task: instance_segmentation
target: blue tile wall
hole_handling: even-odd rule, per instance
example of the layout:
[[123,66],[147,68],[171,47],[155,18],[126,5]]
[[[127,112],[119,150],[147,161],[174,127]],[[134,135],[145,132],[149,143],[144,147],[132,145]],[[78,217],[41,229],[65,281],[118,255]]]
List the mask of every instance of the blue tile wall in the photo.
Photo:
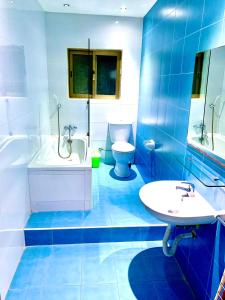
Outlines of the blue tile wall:
[[[219,176],[222,181],[225,177],[224,171],[206,157],[187,147],[186,140],[187,135],[194,64],[196,52],[225,45],[225,38],[224,29],[225,21],[224,16],[225,0],[218,0],[214,1],[208,0],[186,0],[182,1],[170,0],[158,0],[157,2],[144,18],[141,64],[140,91],[137,132],[136,163],[141,166],[139,170],[153,180],[172,179],[191,179],[200,191],[216,209],[223,209],[225,205],[225,193],[219,188],[206,188],[194,178],[190,172],[185,171],[177,161],[187,162],[186,156],[193,158],[199,167],[192,166],[202,179],[207,181],[209,176]],[[224,267],[224,257],[225,253],[224,236],[225,229],[215,224],[200,227],[197,239],[183,241],[177,251],[177,258],[185,274],[192,285],[199,299],[213,299]],[[145,148],[144,141],[153,138],[156,142],[156,150],[151,153]]]

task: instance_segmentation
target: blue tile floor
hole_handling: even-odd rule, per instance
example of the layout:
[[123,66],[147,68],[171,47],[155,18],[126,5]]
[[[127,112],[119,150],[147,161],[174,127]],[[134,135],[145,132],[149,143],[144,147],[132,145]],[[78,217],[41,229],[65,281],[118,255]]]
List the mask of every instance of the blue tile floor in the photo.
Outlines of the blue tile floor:
[[131,300],[135,299],[142,300],[189,300],[196,299],[189,285],[185,279],[175,258],[169,258],[164,256],[162,252],[161,242],[139,242],[109,243],[66,245],[27,247],[25,250],[10,287],[6,300],[99,300]]
[[79,211],[41,212],[32,214],[27,223],[26,228],[48,228],[71,227],[81,227],[104,226],[142,226],[154,224],[163,225],[160,221],[153,217],[145,208],[140,201],[139,196],[139,189],[145,184],[136,166],[132,165],[132,172],[130,177],[124,180],[120,180],[114,175],[113,166],[109,165],[101,164],[100,168],[96,169],[92,169],[93,173],[92,186],[92,193],[94,208],[90,211],[85,212]]

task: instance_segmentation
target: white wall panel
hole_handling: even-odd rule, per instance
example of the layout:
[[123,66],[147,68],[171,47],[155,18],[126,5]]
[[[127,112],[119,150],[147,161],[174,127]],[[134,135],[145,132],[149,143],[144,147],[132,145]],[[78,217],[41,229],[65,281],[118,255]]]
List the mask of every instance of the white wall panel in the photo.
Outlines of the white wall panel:
[[[67,48],[87,48],[88,38],[90,38],[92,49],[122,49],[122,69],[121,96],[119,100],[97,100],[91,99],[91,138],[94,146],[96,141],[105,139],[106,125],[109,118],[112,114],[116,116],[121,115],[127,117],[127,114],[136,124],[137,114],[137,108],[139,88],[139,79],[142,29],[142,18],[131,18],[104,16],[46,13],[47,50],[48,56],[49,94],[51,117],[51,127],[54,134],[56,133],[56,97],[62,104],[61,122],[63,126],[68,123],[74,123],[78,125],[78,132],[84,132],[85,126],[87,129],[87,113],[85,100],[73,100],[69,101],[67,76],[68,72],[67,65]],[[119,20],[119,24],[114,22]]]
[[0,287],[0,293],[3,299],[4,299],[14,273],[24,248],[24,236],[22,230],[30,213],[30,204],[28,186],[27,165],[34,152],[36,152],[40,144],[36,141],[40,140],[42,135],[49,134],[48,91],[47,63],[46,56],[45,23],[44,13],[40,7],[37,0],[31,0],[27,1],[2,1],[0,7],[0,184]]

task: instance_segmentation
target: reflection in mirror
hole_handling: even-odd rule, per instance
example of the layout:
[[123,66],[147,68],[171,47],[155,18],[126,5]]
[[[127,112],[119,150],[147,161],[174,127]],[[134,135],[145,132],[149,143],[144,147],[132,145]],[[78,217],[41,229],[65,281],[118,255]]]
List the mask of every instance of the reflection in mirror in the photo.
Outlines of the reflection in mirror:
[[196,55],[195,67],[193,80],[191,106],[188,135],[188,144],[192,146],[199,151],[205,153],[210,157],[224,163],[225,159],[225,63],[224,65],[225,57],[225,47],[221,47],[200,53]]
[[206,93],[207,79],[208,70],[209,64],[210,52],[208,51],[206,52],[201,52],[196,54],[195,63],[194,75],[192,89],[192,98],[201,98],[202,96],[204,97]]

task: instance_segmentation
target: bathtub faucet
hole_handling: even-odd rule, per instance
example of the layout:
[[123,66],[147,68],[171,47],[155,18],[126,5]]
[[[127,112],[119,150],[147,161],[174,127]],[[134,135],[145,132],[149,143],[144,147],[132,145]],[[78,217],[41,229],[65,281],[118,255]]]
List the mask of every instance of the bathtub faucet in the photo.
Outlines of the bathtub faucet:
[[201,122],[200,124],[195,124],[193,127],[196,133],[196,134],[200,134],[200,137],[198,138],[199,142],[203,145],[208,145],[209,143],[208,139],[208,135],[207,131],[206,126],[205,124]]
[[[75,131],[77,128],[77,126],[67,125],[65,126],[64,127],[64,136],[66,139],[68,143],[72,143],[71,137],[74,135]],[[68,136],[65,136],[65,133],[68,132]]]

